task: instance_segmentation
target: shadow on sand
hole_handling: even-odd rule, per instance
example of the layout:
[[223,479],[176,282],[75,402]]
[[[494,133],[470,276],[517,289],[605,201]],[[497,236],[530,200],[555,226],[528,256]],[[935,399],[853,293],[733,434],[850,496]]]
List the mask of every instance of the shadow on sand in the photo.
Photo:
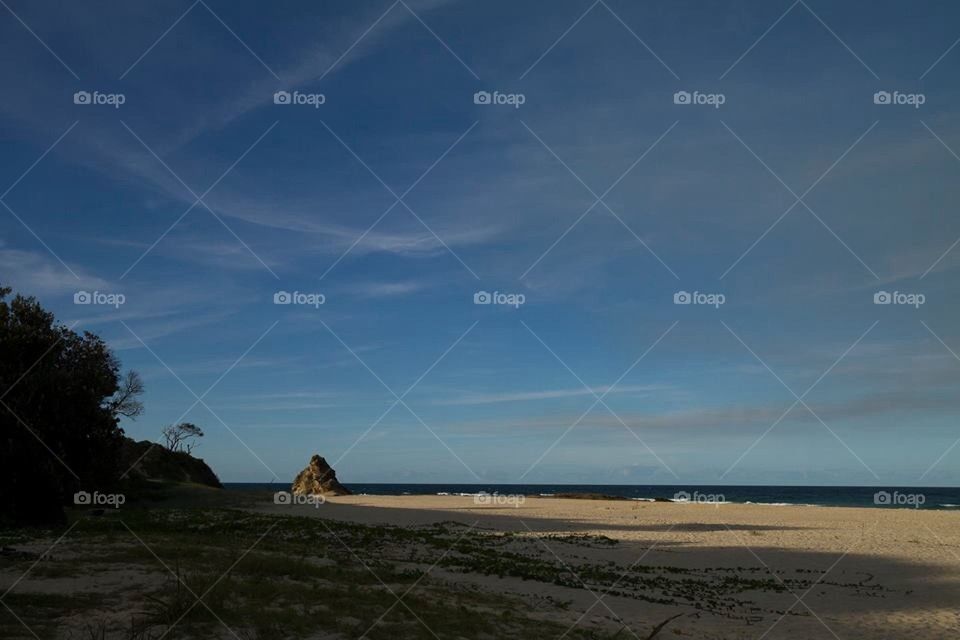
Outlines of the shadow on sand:
[[[319,507],[274,505],[270,502],[256,504],[255,511],[277,515],[294,515],[375,525],[426,526],[441,522],[455,522],[482,530],[551,534],[543,539],[558,561],[574,565],[585,560],[602,564],[612,561],[625,569],[635,564],[666,571],[689,571],[723,580],[723,576],[734,574],[765,581],[772,576],[784,587],[780,592],[742,590],[737,596],[765,611],[752,621],[731,620],[720,623],[722,637],[759,637],[777,622],[765,638],[874,638],[905,639],[960,637],[960,570],[960,559],[943,550],[942,562],[909,561],[893,547],[889,554],[863,553],[853,548],[827,551],[787,548],[763,537],[786,531],[821,531],[816,527],[730,522],[689,521],[625,524],[548,517],[547,508],[527,505],[506,516],[503,507],[475,506],[455,510],[395,508],[359,503],[327,503]],[[670,611],[634,599],[610,595],[611,607],[626,620],[646,621]],[[581,535],[590,532],[621,540],[614,546],[603,548],[566,544],[556,537]],[[710,616],[694,607],[679,604],[671,609],[686,611],[685,619],[696,621]],[[939,548],[941,541],[931,536],[928,547]],[[589,591],[584,601],[587,606],[596,601]],[[727,545],[708,544],[720,538],[731,542]],[[591,590],[602,594],[605,589],[600,585]],[[845,540],[856,538],[854,530]],[[789,612],[782,618],[774,612]]]

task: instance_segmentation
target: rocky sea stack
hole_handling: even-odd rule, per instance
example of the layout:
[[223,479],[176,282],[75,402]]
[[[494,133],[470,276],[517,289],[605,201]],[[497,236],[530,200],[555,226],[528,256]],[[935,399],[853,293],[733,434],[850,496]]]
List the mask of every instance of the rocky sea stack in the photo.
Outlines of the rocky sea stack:
[[336,473],[321,455],[314,454],[307,467],[297,475],[292,485],[291,492],[296,495],[351,495],[350,491],[338,482]]

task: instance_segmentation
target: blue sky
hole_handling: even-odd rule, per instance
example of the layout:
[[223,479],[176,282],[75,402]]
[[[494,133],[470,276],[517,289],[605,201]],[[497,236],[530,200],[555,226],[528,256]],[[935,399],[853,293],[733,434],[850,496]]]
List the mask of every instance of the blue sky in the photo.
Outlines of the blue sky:
[[[444,1],[275,3],[181,2],[80,4],[8,0],[0,13],[2,154],[0,165],[0,281],[39,299],[67,323],[100,334],[147,382],[146,414],[124,426],[132,437],[155,439],[164,424],[189,419],[208,433],[198,452],[228,481],[288,481],[316,451],[332,462],[345,482],[476,482],[957,484],[960,480],[960,376],[958,308],[960,153],[960,9],[943,2],[573,2],[541,3]],[[324,295],[323,305],[273,304],[279,291]],[[124,295],[123,305],[74,304],[78,291]],[[478,291],[522,295],[523,305],[473,303]],[[676,292],[721,294],[723,304],[674,304]],[[296,92],[323,104],[274,104],[276,91]],[[499,95],[516,104],[476,104],[481,91]],[[880,291],[900,293],[891,304],[874,304]]]

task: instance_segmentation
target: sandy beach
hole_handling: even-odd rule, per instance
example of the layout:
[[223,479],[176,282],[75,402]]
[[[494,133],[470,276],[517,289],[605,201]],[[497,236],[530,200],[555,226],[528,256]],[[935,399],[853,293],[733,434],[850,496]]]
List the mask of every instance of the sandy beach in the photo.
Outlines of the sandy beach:
[[0,584],[8,592],[4,604],[17,614],[0,619],[0,637],[63,640],[92,637],[110,640],[158,640],[162,638],[326,640],[416,638],[577,640],[690,638],[719,640],[806,639],[953,639],[960,633],[960,512],[941,510],[679,503],[597,499],[448,496],[329,496],[312,504],[280,504],[265,490],[223,492],[190,488],[168,494],[167,499],[107,510],[74,510],[65,532],[8,532],[0,545]]
[[[256,508],[266,513],[295,515],[358,523],[419,527],[452,521],[489,534],[513,532],[514,545],[565,567],[581,584],[579,589],[533,583],[521,579],[447,572],[435,567],[429,573],[454,585],[468,583],[493,592],[570,601],[562,621],[583,628],[608,628],[612,619],[621,618],[639,638],[645,638],[655,624],[680,613],[662,633],[666,636],[733,639],[786,638],[953,638],[960,634],[960,537],[960,513],[945,511],[724,504],[720,505],[544,498],[527,498],[520,504],[479,504],[470,496],[340,496],[317,506],[270,505]],[[592,578],[590,568],[603,566],[631,576],[642,566],[649,576],[670,575],[677,579],[659,585],[655,582],[643,598]],[[697,582],[712,586],[698,598]],[[692,598],[676,597],[689,585]],[[753,580],[766,580],[766,586],[751,587]],[[584,544],[569,544],[580,536]]]

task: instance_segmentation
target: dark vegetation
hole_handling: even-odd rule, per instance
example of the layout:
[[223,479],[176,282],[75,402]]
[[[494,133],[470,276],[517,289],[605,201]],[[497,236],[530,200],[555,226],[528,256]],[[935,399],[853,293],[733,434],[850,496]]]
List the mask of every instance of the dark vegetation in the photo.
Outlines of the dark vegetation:
[[128,471],[126,476],[131,482],[138,479],[142,481],[154,482],[158,481],[197,484],[218,488],[222,486],[217,476],[203,460],[194,457],[185,451],[173,451],[149,441],[135,441],[129,438],[123,438],[121,456]]
[[[0,474],[0,524],[56,524],[65,522],[64,508],[78,491],[113,493],[132,491],[145,480],[166,479],[219,486],[219,482],[204,462],[191,459],[187,452],[174,452],[125,439],[120,418],[134,419],[142,413],[143,382],[135,371],[122,372],[121,365],[101,338],[89,332],[78,333],[59,322],[32,297],[11,296],[11,289],[0,286]],[[192,426],[184,443],[203,435],[197,426]]]

